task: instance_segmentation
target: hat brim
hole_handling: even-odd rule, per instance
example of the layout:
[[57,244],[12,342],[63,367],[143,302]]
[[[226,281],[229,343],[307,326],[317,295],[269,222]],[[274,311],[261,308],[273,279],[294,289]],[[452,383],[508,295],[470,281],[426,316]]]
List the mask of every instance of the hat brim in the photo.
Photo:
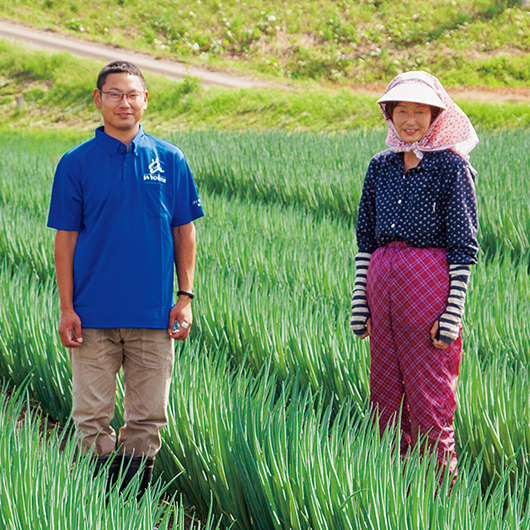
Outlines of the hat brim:
[[424,84],[416,83],[408,83],[404,82],[394,87],[381,97],[377,102],[379,104],[390,102],[410,102],[434,106],[442,109],[446,109],[446,106],[438,96],[434,90]]

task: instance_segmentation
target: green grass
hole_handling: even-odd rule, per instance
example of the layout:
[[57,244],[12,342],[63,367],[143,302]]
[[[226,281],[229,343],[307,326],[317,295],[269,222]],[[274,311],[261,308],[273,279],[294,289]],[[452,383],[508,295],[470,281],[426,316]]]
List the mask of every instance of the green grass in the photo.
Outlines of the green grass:
[[[224,352],[199,351],[196,343],[181,353],[176,366],[176,376],[181,383],[172,394],[170,408],[170,424],[164,434],[164,443],[174,448],[163,467],[174,474],[183,471],[174,484],[178,489],[187,493],[196,505],[205,510],[213,490],[216,510],[221,510],[229,520],[235,519],[235,528],[288,529],[341,528],[401,529],[410,528],[434,529],[521,528],[528,524],[528,516],[523,509],[528,493],[525,480],[510,468],[499,468],[495,487],[489,485],[488,477],[482,475],[480,456],[473,467],[465,457],[460,459],[460,475],[452,494],[448,495],[448,479],[437,492],[438,479],[433,459],[428,457],[421,459],[415,450],[403,465],[392,447],[393,431],[389,430],[381,439],[369,416],[361,417],[344,400],[339,416],[333,416],[330,408],[323,407],[317,396],[293,384],[282,387],[279,397],[275,397],[274,375],[264,368],[259,378],[251,379],[243,368],[235,372],[228,369]],[[488,485],[482,490],[481,480]],[[485,441],[489,449],[489,435]]]
[[238,0],[197,0],[186,2],[154,0],[138,1],[108,0],[103,4],[95,0],[62,2],[55,0],[37,0],[29,4],[20,0],[1,0],[0,16],[44,28],[81,37],[215,68],[229,68],[270,78],[304,81],[322,81],[336,84],[354,82],[386,82],[402,70],[423,68],[439,74],[444,83],[498,86],[525,86],[530,79],[530,13],[522,8],[517,0],[410,0],[405,3],[397,3],[390,0],[369,0],[362,2],[320,0],[316,1],[272,0],[250,2]]
[[[528,249],[516,247],[519,232],[504,231],[502,257],[498,246],[481,255],[471,279],[465,317],[464,354],[459,389],[459,405],[455,425],[463,476],[454,497],[434,502],[431,493],[437,478],[427,468],[428,460],[413,459],[406,473],[366,424],[367,410],[369,360],[366,341],[358,341],[348,329],[347,317],[355,251],[353,220],[330,203],[326,214],[312,209],[304,194],[287,189],[289,180],[299,181],[301,189],[342,182],[346,205],[358,191],[372,147],[382,142],[382,134],[362,132],[340,136],[274,133],[262,134],[186,132],[171,136],[189,155],[208,216],[197,222],[199,241],[194,329],[191,342],[179,349],[170,401],[170,420],[156,472],[168,481],[183,471],[174,484],[205,519],[212,502],[215,514],[248,529],[250,520],[256,528],[363,527],[371,520],[374,528],[470,528],[479,520],[483,528],[507,528],[510,519],[525,522],[522,507],[529,493],[520,478],[528,470],[530,450],[528,387]],[[70,134],[29,132],[0,134],[0,255],[0,368],[2,375],[19,384],[32,374],[28,387],[44,411],[66,422],[70,408],[69,364],[57,336],[58,303],[51,259],[53,231],[44,229],[54,166],[62,152],[79,141]],[[522,202],[511,198],[527,196],[527,180],[518,178],[514,171],[528,166],[524,134],[486,134],[472,161],[479,170],[477,185],[484,230],[495,226],[498,211],[507,219],[517,219]],[[217,184],[218,168],[228,168],[223,187]],[[286,188],[286,195],[274,195],[273,189]],[[206,157],[216,146],[218,157]],[[122,414],[118,406],[116,428]],[[243,180],[244,174],[260,178]]]
[[[181,530],[185,529],[183,508],[176,503],[174,498],[164,496],[164,490],[159,484],[147,491],[141,502],[136,502],[137,483],[133,480],[120,496],[118,491],[119,483],[106,495],[106,479],[101,473],[95,476],[94,463],[91,457],[77,454],[75,437],[68,437],[68,430],[60,431],[56,428],[49,430],[40,413],[35,413],[23,386],[9,397],[4,384],[0,389],[0,467],[2,471],[0,478],[0,527],[12,530],[69,530],[73,529],[84,530],[129,530],[133,528],[140,530],[164,529]],[[193,521],[191,527],[196,530],[214,528],[213,519],[209,518],[204,526]]]
[[[347,329],[347,316],[353,273],[355,211],[368,159],[384,147],[383,122],[373,96],[359,96],[340,88],[321,88],[307,80],[387,80],[400,68],[429,68],[445,82],[512,86],[527,83],[528,12],[501,2],[437,3],[432,15],[429,1],[398,5],[375,1],[358,4],[280,4],[254,5],[196,3],[193,16],[174,18],[178,4],[105,4],[114,14],[108,33],[92,4],[60,4],[47,0],[30,6],[0,1],[0,12],[37,24],[69,26],[71,31],[129,46],[132,40],[144,49],[214,66],[228,66],[238,56],[243,69],[271,77],[297,79],[304,91],[202,89],[193,78],[179,84],[149,75],[150,105],[144,125],[180,145],[189,158],[208,215],[198,223],[199,245],[195,323],[190,343],[179,348],[170,400],[170,421],[155,471],[182,493],[205,521],[210,510],[236,528],[404,528],[507,529],[529,527],[527,474],[530,462],[528,340],[530,225],[528,174],[530,165],[527,132],[530,119],[530,104],[459,102],[480,130],[481,142],[471,157],[476,168],[482,253],[471,279],[465,316],[464,349],[455,426],[462,473],[452,495],[435,495],[437,480],[431,460],[413,453],[404,467],[390,449],[392,433],[380,440],[367,412],[369,358],[367,341],[359,342]],[[54,168],[60,156],[70,147],[91,136],[100,119],[90,99],[100,62],[25,50],[0,41],[0,345],[0,376],[20,385],[29,375],[28,390],[44,411],[66,423],[71,406],[69,363],[55,331],[59,311],[52,262],[52,231],[44,228]],[[81,512],[91,521],[135,521],[137,528],[153,528],[159,505],[131,506],[117,502],[104,509],[99,494],[86,499],[90,463],[71,466],[72,443],[61,456],[54,438],[46,445],[35,429],[24,431],[0,416],[0,468],[20,477],[14,486],[3,482],[0,521],[8,528],[40,527],[34,514],[45,514],[46,528],[74,528]],[[197,53],[179,38],[175,19],[199,46]],[[241,43],[246,25],[255,27],[247,52]],[[220,31],[235,35],[214,49]],[[15,109],[14,96],[23,93],[25,109]],[[43,463],[46,472],[39,477],[34,462]],[[282,30],[263,31],[279,20]],[[30,491],[49,491],[44,500]],[[115,427],[123,415],[118,405]]]
[[[160,76],[146,75],[150,92],[149,107],[144,117],[144,124],[149,131],[164,134],[177,130],[253,130],[262,132],[266,130],[346,132],[357,129],[386,129],[375,96],[358,94],[344,88],[315,88],[303,90],[257,89],[232,89],[212,88],[204,91],[196,79],[190,78],[180,83],[170,81]],[[78,134],[89,134],[102,121],[91,99],[97,74],[104,63],[98,61],[75,58],[66,53],[53,54],[24,49],[0,40],[0,128],[39,129],[68,128]],[[530,104],[509,102],[499,103],[487,103],[468,101],[458,101],[480,131],[526,129],[530,126]],[[25,101],[24,108],[16,108],[16,94],[22,94]]]

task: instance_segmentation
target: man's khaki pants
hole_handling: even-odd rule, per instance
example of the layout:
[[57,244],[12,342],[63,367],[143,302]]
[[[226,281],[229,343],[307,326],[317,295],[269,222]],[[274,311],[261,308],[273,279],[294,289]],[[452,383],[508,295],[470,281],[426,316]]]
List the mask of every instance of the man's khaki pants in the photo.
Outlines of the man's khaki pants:
[[[170,383],[173,371],[174,355],[173,342],[166,330],[154,329],[93,329],[83,328],[83,346],[69,350],[73,376],[73,417],[82,447],[85,451],[92,447],[98,456],[108,456],[117,449],[121,454],[154,457],[161,447],[160,429],[167,424],[167,408]],[[116,434],[110,423],[114,415],[116,384],[116,375],[122,366],[125,389],[124,407],[125,425],[119,430],[118,445],[116,449]]]

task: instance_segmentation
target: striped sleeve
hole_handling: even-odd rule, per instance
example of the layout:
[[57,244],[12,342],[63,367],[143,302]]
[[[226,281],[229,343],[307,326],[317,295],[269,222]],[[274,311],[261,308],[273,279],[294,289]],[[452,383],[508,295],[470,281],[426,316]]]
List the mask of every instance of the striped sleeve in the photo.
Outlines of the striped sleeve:
[[356,335],[363,335],[366,331],[366,324],[367,320],[370,316],[370,312],[368,307],[366,293],[368,267],[372,253],[358,252],[355,258],[356,266],[356,272],[354,288],[352,294],[350,327]]
[[451,344],[458,338],[460,330],[462,316],[464,312],[466,291],[471,270],[470,265],[460,264],[450,264],[449,275],[450,273],[450,292],[446,309],[439,319],[440,340],[445,342]]

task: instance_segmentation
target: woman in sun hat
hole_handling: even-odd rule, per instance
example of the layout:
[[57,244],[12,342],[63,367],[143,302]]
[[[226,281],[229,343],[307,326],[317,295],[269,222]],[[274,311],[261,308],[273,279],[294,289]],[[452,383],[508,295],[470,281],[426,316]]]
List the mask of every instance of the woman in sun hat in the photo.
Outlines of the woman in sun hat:
[[359,208],[357,227],[356,277],[352,300],[351,328],[361,339],[370,336],[370,402],[378,412],[382,432],[388,424],[401,418],[401,451],[403,455],[417,442],[419,436],[427,435],[429,444],[436,448],[439,465],[457,477],[453,418],[456,406],[456,389],[462,350],[460,330],[470,266],[477,261],[477,212],[473,169],[469,163],[469,153],[478,143],[476,132],[466,115],[451,99],[436,77],[420,71],[403,73],[394,78],[378,102],[388,126],[387,145],[391,148],[374,156],[369,164]]

